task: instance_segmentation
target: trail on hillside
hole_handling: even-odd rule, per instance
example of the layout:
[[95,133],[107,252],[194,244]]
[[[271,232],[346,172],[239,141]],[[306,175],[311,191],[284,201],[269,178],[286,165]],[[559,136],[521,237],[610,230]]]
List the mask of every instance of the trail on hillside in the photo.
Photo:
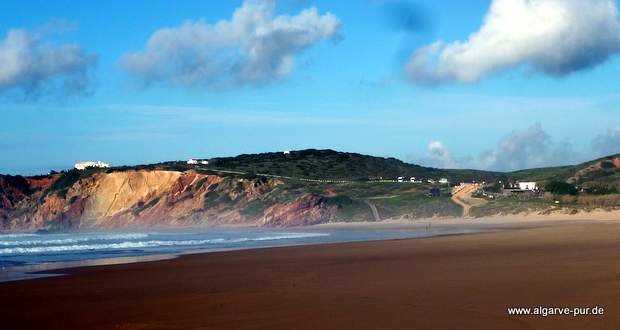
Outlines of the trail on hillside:
[[364,202],[369,206],[371,210],[375,221],[381,221],[381,219],[378,210],[374,204],[370,202],[365,200]]
[[480,184],[462,184],[459,186],[455,187],[452,193],[452,201],[459,205],[463,207],[463,212],[462,216],[465,217],[469,216],[470,210],[474,204],[479,205],[481,202],[484,203],[484,200],[476,201],[481,199],[477,198],[473,198],[471,195],[480,188]]

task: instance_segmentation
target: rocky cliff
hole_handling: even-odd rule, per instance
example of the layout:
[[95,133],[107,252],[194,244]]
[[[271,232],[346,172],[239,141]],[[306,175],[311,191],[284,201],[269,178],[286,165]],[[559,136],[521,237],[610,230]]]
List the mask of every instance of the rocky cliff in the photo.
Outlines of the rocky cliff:
[[193,225],[251,224],[270,226],[305,225],[331,221],[338,206],[329,203],[324,197],[299,190],[284,189],[284,183],[278,179],[227,177],[199,173],[193,170],[181,171],[155,170],[95,171],[73,171],[65,173],[34,178],[25,178],[17,176],[0,176],[0,230],[74,229]]

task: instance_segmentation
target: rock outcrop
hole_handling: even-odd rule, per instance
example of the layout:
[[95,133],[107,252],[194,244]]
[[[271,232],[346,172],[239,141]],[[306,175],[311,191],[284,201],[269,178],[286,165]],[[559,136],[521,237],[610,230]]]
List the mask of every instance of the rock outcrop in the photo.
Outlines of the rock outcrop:
[[263,225],[272,226],[309,225],[328,222],[337,209],[337,205],[329,205],[323,197],[311,195],[305,195],[289,203],[279,204],[273,206],[266,210],[262,221]]
[[252,224],[268,226],[294,226],[328,222],[332,217],[337,207],[327,204],[323,197],[305,193],[295,193],[281,188],[283,183],[280,179],[224,177],[199,173],[195,171],[139,170],[127,170],[113,172],[97,171],[91,175],[75,172],[35,178],[0,176],[0,230],[11,230],[111,228],[166,226],[241,224]]
[[608,159],[604,159],[591,164],[581,169],[568,179],[567,182],[572,183],[578,183],[581,181],[612,174],[620,170],[620,157],[616,157]]

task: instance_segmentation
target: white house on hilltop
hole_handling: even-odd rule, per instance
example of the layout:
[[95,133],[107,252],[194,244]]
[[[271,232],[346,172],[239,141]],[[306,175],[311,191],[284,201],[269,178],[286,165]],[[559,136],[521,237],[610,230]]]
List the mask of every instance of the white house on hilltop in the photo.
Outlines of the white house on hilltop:
[[208,165],[209,163],[209,161],[207,160],[201,160],[193,159],[194,158],[190,159],[186,162],[189,165],[197,165],[199,164],[204,165]]
[[199,165],[197,164],[204,165],[209,165],[209,161],[205,159],[197,159],[191,158],[187,160],[187,165]]
[[87,168],[109,168],[110,164],[103,162],[99,161],[91,162],[93,161],[88,161],[86,162],[79,162],[74,165],[74,168],[78,170],[84,170]]
[[519,182],[518,185],[519,189],[522,190],[526,190],[533,191],[538,190],[538,187],[536,182]]

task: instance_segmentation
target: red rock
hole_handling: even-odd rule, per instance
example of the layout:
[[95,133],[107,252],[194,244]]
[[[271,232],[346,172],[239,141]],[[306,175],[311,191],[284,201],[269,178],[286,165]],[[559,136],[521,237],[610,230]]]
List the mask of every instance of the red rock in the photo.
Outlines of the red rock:
[[[0,184],[0,228],[28,230],[43,228],[47,226],[54,228],[110,228],[221,224],[254,224],[270,226],[290,226],[314,224],[329,221],[337,210],[335,206],[326,204],[322,196],[304,195],[289,203],[277,204],[270,194],[283,182],[279,179],[248,179],[201,174],[191,170],[183,172],[156,170],[130,170],[108,173],[102,172],[80,180],[61,191],[49,191],[49,187],[59,176],[40,178],[29,178],[17,185],[12,180],[10,185],[6,177]],[[244,213],[244,208],[256,200],[264,205],[265,209],[248,213]],[[289,193],[285,191],[276,191],[280,194]]]

